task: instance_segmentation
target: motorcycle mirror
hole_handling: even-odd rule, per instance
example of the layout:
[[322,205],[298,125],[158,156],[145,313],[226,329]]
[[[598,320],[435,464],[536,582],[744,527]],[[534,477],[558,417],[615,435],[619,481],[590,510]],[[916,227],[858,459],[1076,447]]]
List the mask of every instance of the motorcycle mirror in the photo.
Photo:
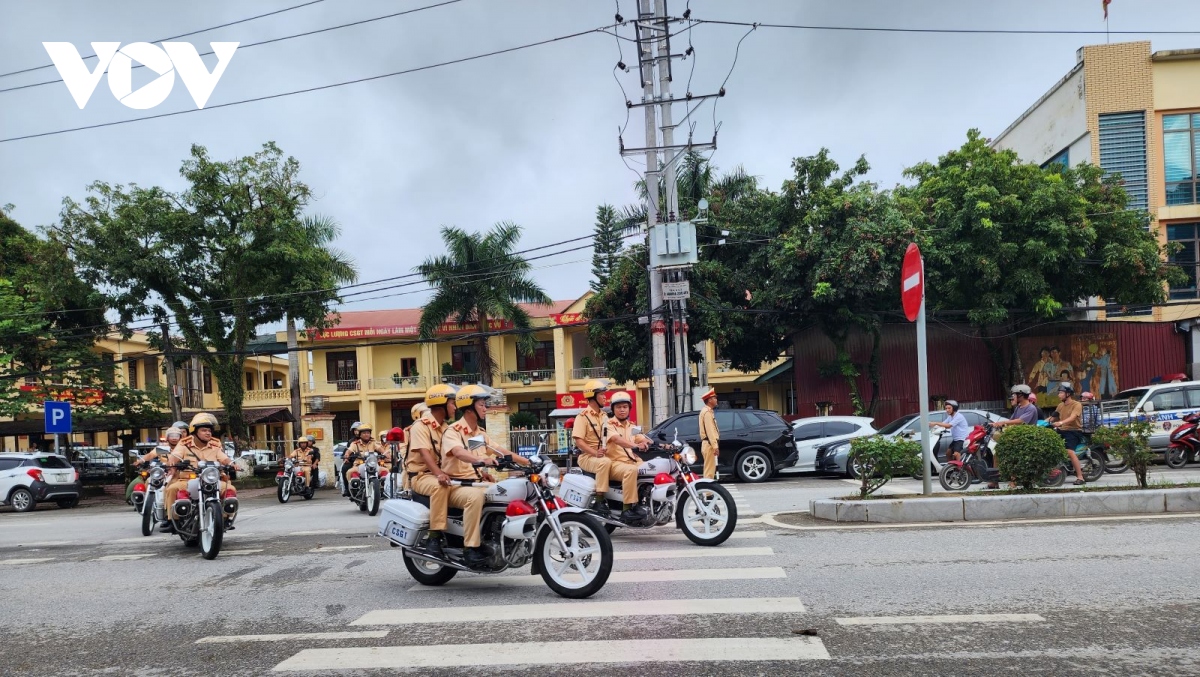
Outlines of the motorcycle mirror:
[[537,454],[535,454],[529,458],[530,463],[535,466],[539,466],[543,463],[543,459]]
[[642,434],[643,431],[641,427],[637,425],[633,425],[635,426],[632,426],[631,431],[633,435],[637,435]]

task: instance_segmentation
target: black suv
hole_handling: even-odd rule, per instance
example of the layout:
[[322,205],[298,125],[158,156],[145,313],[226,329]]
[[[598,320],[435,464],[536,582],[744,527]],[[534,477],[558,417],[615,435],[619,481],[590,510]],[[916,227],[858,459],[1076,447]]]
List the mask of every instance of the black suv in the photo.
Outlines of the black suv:
[[[722,474],[734,474],[742,481],[755,483],[765,481],[778,470],[788,467],[796,461],[797,453],[790,426],[778,414],[769,411],[741,409],[719,409],[715,411],[717,425],[720,432],[718,472]],[[697,452],[698,462],[694,469],[699,471],[702,465],[698,412],[689,412],[675,415],[657,426],[647,434],[653,441],[668,444],[674,440],[676,428],[679,440],[691,446]]]

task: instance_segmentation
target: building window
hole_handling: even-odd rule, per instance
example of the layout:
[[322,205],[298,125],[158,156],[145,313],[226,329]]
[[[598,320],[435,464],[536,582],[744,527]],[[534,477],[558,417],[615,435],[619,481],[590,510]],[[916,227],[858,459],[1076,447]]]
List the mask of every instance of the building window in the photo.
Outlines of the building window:
[[524,412],[529,412],[538,417],[540,428],[549,428],[549,415],[555,408],[555,402],[535,401],[533,402],[522,402],[518,404],[518,410]]
[[455,373],[464,374],[474,374],[479,373],[478,346],[474,345],[460,345],[451,347],[451,365]]
[[1069,147],[1048,160],[1042,165],[1042,169],[1051,169],[1054,164],[1061,164],[1063,169],[1067,169],[1070,168],[1069,153]]
[[206,366],[202,368],[203,392],[206,394],[213,394],[213,382],[211,370]]
[[1105,114],[1099,115],[1099,133],[1100,167],[1108,174],[1119,174],[1128,196],[1127,208],[1144,210],[1148,209],[1148,190],[1146,146],[1145,111],[1127,113]]
[[1194,204],[1200,203],[1200,112],[1191,114],[1165,115],[1163,119],[1166,192],[1166,204],[1171,205]]
[[533,353],[526,355],[518,349],[517,358],[517,367],[519,371],[548,370],[553,370],[555,367],[554,352],[554,345],[553,341],[537,341],[535,345]]
[[136,360],[128,362],[127,366],[128,372],[128,386],[134,389],[138,389],[138,363]]
[[1169,242],[1177,244],[1181,247],[1178,251],[1170,255],[1170,261],[1178,265],[1188,277],[1188,282],[1182,286],[1170,288],[1170,298],[1175,299],[1197,298],[1197,266],[1200,261],[1198,249],[1200,242],[1197,237],[1200,224],[1173,224],[1166,227]]
[[417,375],[417,358],[401,358],[401,376],[406,378]]
[[109,353],[100,353],[101,360],[100,375],[104,383],[111,384],[115,383],[115,359],[113,354]]
[[357,368],[357,354],[353,351],[345,351],[343,352],[331,352],[326,354],[327,378],[328,383],[337,383],[339,390],[345,389],[356,390],[358,377]]
[[254,390],[256,381],[254,373],[247,372],[245,375],[245,390],[250,391]]

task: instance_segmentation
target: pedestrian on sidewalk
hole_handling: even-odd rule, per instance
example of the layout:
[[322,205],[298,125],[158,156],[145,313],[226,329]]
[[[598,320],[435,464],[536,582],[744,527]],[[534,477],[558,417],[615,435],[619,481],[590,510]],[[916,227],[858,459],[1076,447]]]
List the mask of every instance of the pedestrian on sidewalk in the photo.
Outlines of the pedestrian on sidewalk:
[[951,436],[951,441],[947,453],[947,460],[959,460],[959,455],[962,451],[966,441],[970,427],[965,417],[959,412],[960,404],[955,400],[951,399],[946,401],[944,406],[946,417],[943,422],[931,422],[931,426],[949,429]]

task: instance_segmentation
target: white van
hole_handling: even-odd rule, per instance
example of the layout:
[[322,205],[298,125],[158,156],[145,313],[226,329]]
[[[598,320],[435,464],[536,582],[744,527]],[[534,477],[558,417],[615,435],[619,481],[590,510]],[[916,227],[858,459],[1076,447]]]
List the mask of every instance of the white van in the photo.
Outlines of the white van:
[[1151,448],[1164,449],[1168,447],[1171,432],[1181,424],[1183,418],[1189,414],[1200,410],[1200,380],[1157,384],[1128,389],[1117,394],[1113,399],[1101,402],[1101,421],[1103,425],[1120,424],[1131,415],[1144,416],[1152,423],[1154,431],[1150,439]]

